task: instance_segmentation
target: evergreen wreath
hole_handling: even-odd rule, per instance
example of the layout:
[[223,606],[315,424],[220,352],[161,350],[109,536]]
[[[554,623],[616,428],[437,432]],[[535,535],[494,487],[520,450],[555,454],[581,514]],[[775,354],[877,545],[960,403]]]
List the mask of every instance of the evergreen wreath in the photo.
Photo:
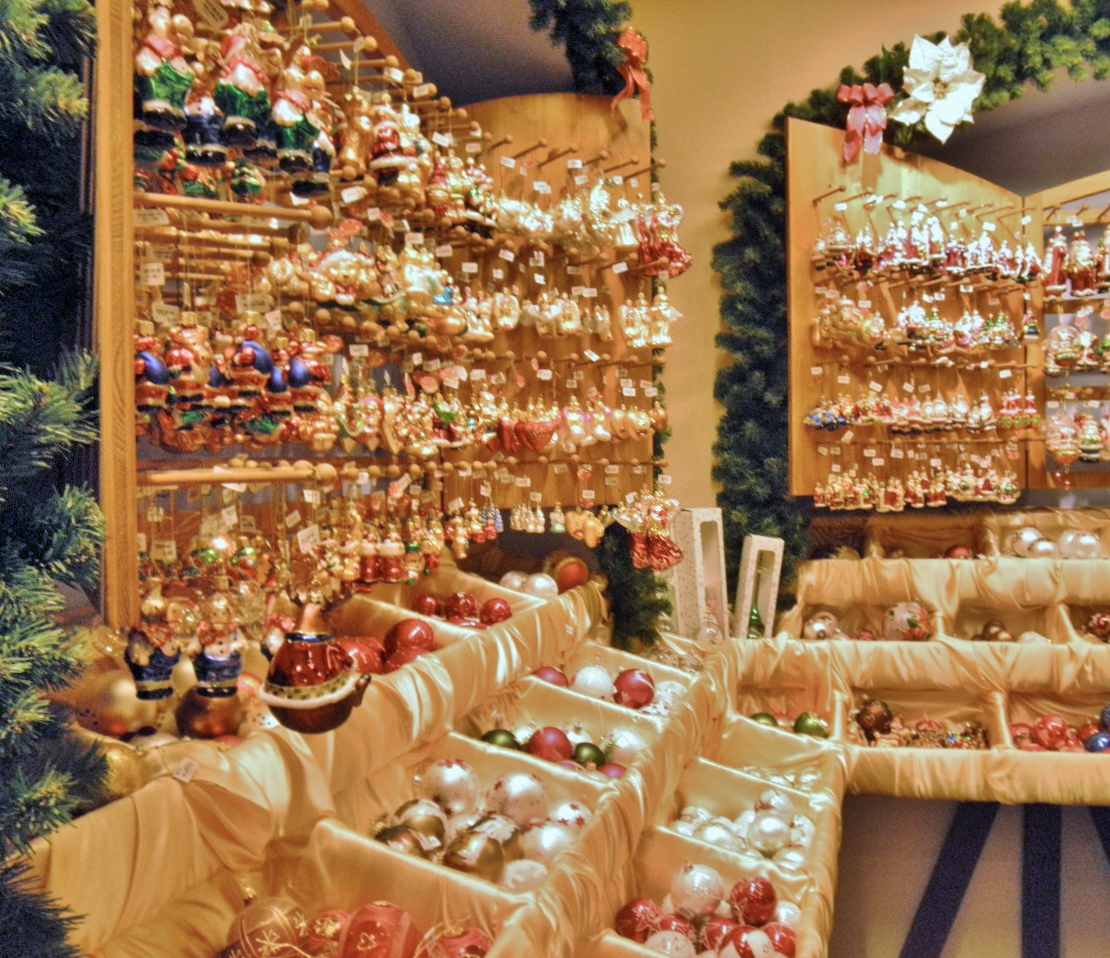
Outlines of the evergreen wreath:
[[[805,102],[788,104],[773,120],[770,131],[757,146],[762,160],[733,162],[729,174],[740,182],[720,206],[731,218],[732,237],[714,248],[713,266],[722,286],[721,309],[724,331],[716,336],[717,345],[731,354],[731,362],[718,373],[714,395],[724,408],[714,449],[716,460],[713,475],[722,487],[717,500],[722,509],[730,589],[735,589],[743,538],[750,533],[784,538],[783,586],[793,581],[796,564],[807,555],[809,507],[788,495],[788,355],[785,120],[792,117],[844,129],[850,105],[836,101],[839,84],[889,83],[896,95],[891,110],[906,98],[902,77],[909,61],[909,47],[900,43],[865,62],[862,73],[844,67],[835,85],[813,91]],[[987,77],[975,111],[991,110],[1021,96],[1030,86],[1046,91],[1061,67],[1076,81],[1110,77],[1110,4],[1105,0],[1074,0],[1069,6],[1054,0],[1006,3],[997,19],[987,14],[965,14],[952,43],[968,43],[974,68]],[[922,122],[909,126],[889,124],[886,141],[909,149],[930,140]],[[938,43],[945,35],[942,31],[925,38]]]

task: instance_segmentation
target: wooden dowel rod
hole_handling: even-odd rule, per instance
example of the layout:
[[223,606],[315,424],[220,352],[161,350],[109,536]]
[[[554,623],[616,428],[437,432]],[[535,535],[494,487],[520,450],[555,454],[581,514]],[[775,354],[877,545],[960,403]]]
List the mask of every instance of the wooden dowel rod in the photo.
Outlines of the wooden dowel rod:
[[483,155],[488,155],[504,146],[513,144],[513,134],[506,134],[498,140],[489,144],[483,151]]
[[546,138],[541,138],[530,146],[518,152],[511,155],[513,159],[519,159],[536,150],[546,147],[548,142]]
[[[340,41],[316,44],[313,48],[313,52],[321,54],[329,52],[333,52],[353,50],[361,38],[363,45],[358,54],[376,52],[378,48],[377,40],[370,36],[366,36]],[[397,66],[397,57],[387,57],[376,60],[359,59],[359,67]]]
[[249,204],[164,194],[153,194],[138,191],[134,193],[134,204],[146,207],[178,209],[228,216],[236,216],[257,219],[274,219],[309,223],[318,228],[324,228],[332,223],[332,214],[326,207],[319,206],[308,209],[294,209],[271,206],[257,206]]
[[[244,224],[218,220],[201,219],[199,214],[189,214],[183,220],[180,229],[183,235],[189,236],[202,235],[210,232],[243,236],[259,236],[272,237],[279,241],[289,242],[289,232],[292,226],[274,227],[255,224],[247,228]],[[259,247],[266,245],[260,242]]]
[[564,156],[578,152],[579,147],[573,144],[562,150],[552,150],[546,159],[537,163],[537,170],[559,159]]
[[221,249],[263,252],[273,250],[284,250],[289,248],[290,242],[282,237],[272,237],[257,243],[246,240],[239,240],[221,237],[209,237],[202,234],[176,229],[172,227],[154,228],[140,228],[135,229],[136,240],[157,245],[168,245],[179,244],[184,247],[188,244],[209,249]]
[[629,159],[610,167],[603,168],[602,173],[610,173],[629,165],[633,165],[640,162],[638,156],[634,156]]
[[138,485],[151,487],[213,485],[225,483],[267,483],[312,481],[318,478],[316,468],[310,465],[249,468],[241,467],[219,469],[183,469],[140,472],[138,476]]
[[666,159],[660,159],[640,169],[625,174],[625,178],[629,179],[645,173],[649,173],[656,169],[666,168],[667,163]]
[[601,149],[599,153],[592,157],[583,161],[583,166],[589,166],[597,163],[607,161],[610,157],[610,152],[606,149]]
[[341,31],[352,37],[358,34],[358,28],[353,19],[349,17],[344,17],[336,21],[313,22],[305,27],[284,26],[275,31],[284,36],[297,36],[306,32],[310,34],[334,31]]

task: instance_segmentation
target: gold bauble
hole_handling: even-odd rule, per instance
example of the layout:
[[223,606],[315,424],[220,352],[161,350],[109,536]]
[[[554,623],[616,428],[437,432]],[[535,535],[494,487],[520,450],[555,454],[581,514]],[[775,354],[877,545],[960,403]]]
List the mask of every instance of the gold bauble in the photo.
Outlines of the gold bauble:
[[424,845],[423,836],[414,829],[406,825],[390,825],[378,829],[374,836],[377,841],[387,845],[400,853],[425,858],[429,857]]
[[998,632],[1006,632],[1006,626],[1000,620],[990,620],[984,626],[982,632],[982,638],[987,641],[998,641]]
[[126,744],[109,740],[103,740],[98,744],[106,760],[108,769],[104,787],[111,799],[117,799],[128,795],[142,787],[147,781],[146,769],[142,758],[132,747]]
[[407,826],[434,843],[433,848],[443,848],[446,831],[446,820],[443,812],[437,804],[429,799],[420,798],[411,800],[398,808],[393,817],[393,824]]
[[488,835],[476,830],[469,830],[459,835],[451,844],[444,855],[443,864],[449,867],[484,879],[496,883],[500,879],[505,863],[505,853],[500,843]]
[[307,918],[296,902],[282,898],[262,898],[249,905],[237,918],[230,935],[231,942],[221,955],[235,955],[239,958],[303,958],[309,930]]
[[103,734],[117,737],[155,725],[158,713],[157,702],[138,700],[135,682],[127,671],[116,669],[108,672],[94,673],[83,676],[71,687],[55,694],[54,698],[71,709],[81,727]]
[[491,814],[483,817],[473,826],[473,830],[487,835],[497,841],[502,847],[506,862],[514,861],[523,857],[523,851],[522,830],[514,821],[506,816],[498,814]]
[[223,697],[210,697],[201,695],[198,689],[194,688],[185,694],[176,711],[176,719],[180,734],[198,738],[217,738],[221,736],[235,734],[243,718],[243,708],[238,695]]

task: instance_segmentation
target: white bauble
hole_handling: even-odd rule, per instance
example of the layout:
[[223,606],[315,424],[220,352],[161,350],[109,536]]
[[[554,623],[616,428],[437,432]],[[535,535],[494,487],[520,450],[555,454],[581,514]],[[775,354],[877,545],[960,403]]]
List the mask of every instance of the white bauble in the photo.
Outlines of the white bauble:
[[1035,631],[1029,630],[1020,634],[1017,639],[1017,642],[1023,644],[1030,644],[1049,643],[1050,641],[1047,637]]
[[513,772],[500,777],[489,791],[487,801],[489,811],[507,817],[523,828],[546,820],[550,797],[544,784],[535,774],[524,772]]
[[559,590],[557,583],[551,576],[544,573],[537,573],[527,577],[522,588],[523,592],[534,597],[545,599],[558,598]]
[[700,806],[694,805],[684,806],[679,815],[681,820],[696,824],[709,819],[713,817],[711,813],[706,809]]
[[[766,933],[758,929],[752,929],[746,933],[746,943],[754,958],[774,958],[776,953],[769,937]],[[726,942],[719,951],[719,958],[742,958],[738,949],[730,940],[726,938]]]
[[802,914],[800,907],[792,902],[780,900],[777,905],[774,920],[796,931],[800,924]]
[[1038,530],[1032,527],[1023,527],[1012,533],[1009,543],[1010,551],[1015,555],[1023,558],[1028,556],[1030,550],[1034,543],[1044,538],[1043,534]]
[[528,574],[518,571],[511,571],[504,574],[500,580],[500,585],[504,588],[518,592],[523,591],[525,583],[528,578]]
[[819,612],[805,622],[802,632],[802,639],[811,641],[815,640],[830,639],[840,630],[837,617],[829,612]]
[[481,796],[481,785],[476,771],[467,763],[457,759],[444,759],[432,764],[415,780],[423,796],[434,801],[449,815],[456,815],[462,812],[476,808]]
[[789,846],[802,849],[808,849],[812,843],[816,829],[815,823],[807,816],[798,814],[793,817],[791,822]]
[[768,789],[760,794],[753,807],[756,812],[772,811],[789,824],[795,813],[794,803],[786,793],[776,789]]
[[576,745],[585,742],[593,742],[593,738],[587,730],[578,722],[573,725],[563,729],[572,745]]
[[569,828],[556,822],[546,822],[532,826],[525,832],[523,840],[523,850],[526,858],[542,862],[549,867],[558,855],[573,845],[577,834]]
[[756,814],[754,810],[750,809],[743,812],[734,819],[734,831],[740,837],[746,839],[749,828]]
[[724,882],[719,873],[709,866],[687,862],[677,874],[672,882],[670,893],[675,913],[690,920],[712,914],[724,896],[726,891]]
[[1091,560],[1103,558],[1102,546],[1098,536],[1089,532],[1082,532],[1077,535],[1071,547],[1071,558],[1081,560]]
[[470,829],[485,815],[483,807],[476,807],[451,816],[447,818],[445,841],[444,846],[450,845],[458,835]]
[[578,671],[571,683],[571,690],[598,700],[607,701],[613,701],[613,679],[605,668],[599,665],[588,665]]
[[784,847],[773,855],[772,860],[775,864],[787,871],[797,871],[804,867],[806,859],[806,853],[802,849],[790,847]]
[[1059,551],[1055,543],[1048,539],[1042,538],[1033,543],[1027,554],[1027,558],[1043,558],[1054,559],[1059,558]]
[[593,815],[591,810],[582,803],[570,800],[555,803],[549,808],[548,816],[550,820],[568,827],[576,834],[582,831]]
[[667,930],[653,933],[644,943],[644,947],[649,951],[674,958],[696,958],[696,949],[686,936],[680,932]]
[[601,748],[606,754],[607,762],[618,764],[627,768],[633,764],[646,747],[646,743],[639,733],[630,729],[620,729],[610,733],[602,739]]
[[1061,557],[1065,559],[1077,558],[1072,553],[1073,546],[1076,539],[1079,534],[1077,530],[1067,530],[1060,535],[1056,540],[1057,548]]
[[714,818],[701,822],[695,829],[693,837],[717,847],[732,851],[739,851],[739,842],[732,826],[732,822],[726,818]]
[[752,849],[768,857],[773,856],[789,843],[791,835],[790,825],[779,815],[771,810],[756,813],[747,830],[745,838]]
[[506,863],[500,883],[501,887],[511,893],[518,894],[532,891],[539,887],[547,876],[548,870],[547,866],[541,862],[530,859],[522,859]]
[[670,828],[677,833],[687,837],[693,837],[696,830],[696,825],[691,822],[681,820],[677,820],[671,824]]

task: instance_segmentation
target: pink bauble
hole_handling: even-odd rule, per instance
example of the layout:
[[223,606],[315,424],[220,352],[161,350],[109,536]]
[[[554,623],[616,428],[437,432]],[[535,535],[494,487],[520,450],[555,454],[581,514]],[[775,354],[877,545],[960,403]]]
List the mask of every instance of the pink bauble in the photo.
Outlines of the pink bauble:
[[657,929],[662,913],[658,905],[649,898],[639,898],[628,902],[618,911],[615,921],[615,928],[619,934],[636,942],[643,943]]
[[550,803],[550,797],[543,782],[534,774],[525,772],[513,772],[499,778],[488,793],[487,802],[489,811],[507,817],[523,828],[536,823],[545,821]]
[[767,879],[758,876],[741,880],[734,885],[729,896],[734,920],[751,925],[760,926],[773,919],[777,903],[777,896],[773,887]]
[[575,676],[570,687],[574,691],[592,698],[604,701],[611,701],[613,697],[614,687],[612,678],[607,670],[599,665],[588,665],[579,670]]
[[449,621],[472,619],[478,619],[478,602],[471,594],[459,591],[453,594],[444,601],[444,614]]
[[1013,723],[1010,727],[1011,736],[1013,743],[1016,747],[1020,747],[1024,742],[1033,740],[1033,727],[1027,723]]
[[644,947],[650,951],[673,958],[695,958],[696,952],[694,945],[681,933],[667,930],[654,933],[644,943]]
[[621,765],[613,763],[608,763],[599,767],[597,771],[610,778],[615,780],[623,777],[626,771],[625,767]]
[[443,608],[442,604],[438,598],[430,593],[423,592],[416,595],[412,600],[410,604],[411,611],[430,617],[440,617],[443,613]]
[[533,675],[545,682],[565,688],[569,688],[569,681],[564,673],[559,669],[552,666],[542,666],[535,670]]
[[768,936],[774,949],[786,958],[795,958],[796,948],[796,938],[794,930],[786,925],[775,922],[771,922],[763,926],[762,930]]
[[528,742],[527,749],[530,754],[546,760],[555,762],[569,760],[573,756],[574,748],[565,732],[558,728],[548,726],[537,731]]
[[479,619],[484,624],[491,625],[503,622],[512,617],[512,608],[506,600],[500,597],[494,597],[487,600],[481,607],[479,611]]
[[621,672],[613,682],[613,692],[615,703],[634,709],[640,709],[652,702],[655,690],[654,681],[648,673],[640,669],[632,669]]
[[700,930],[698,944],[700,951],[717,950],[728,935],[740,926],[734,921],[725,917],[715,916],[708,919]]
[[[446,933],[434,938],[426,952],[427,958],[483,958],[492,946],[492,940],[485,932],[473,925],[461,930],[456,926]],[[424,936],[426,944],[428,936]]]
[[544,822],[532,826],[523,836],[523,849],[525,857],[541,862],[549,867],[561,853],[572,846],[577,834],[566,826],[553,822]]
[[481,795],[481,787],[477,773],[470,765],[458,759],[444,759],[432,764],[416,779],[418,787],[424,796],[435,802],[450,816],[471,811],[476,807]]
[[548,816],[550,820],[568,827],[576,834],[582,831],[592,816],[590,809],[580,802],[568,800],[553,805],[549,810]]
[[1041,716],[1035,723],[1033,729],[1033,739],[1040,745],[1046,749],[1051,750],[1058,748],[1068,738],[1070,731],[1068,724],[1064,719],[1058,716]]
[[687,862],[673,879],[670,891],[675,913],[690,919],[706,917],[713,914],[725,893],[724,881],[717,871],[708,866]]
[[774,947],[768,935],[760,929],[749,925],[743,925],[731,933],[726,939],[719,951],[719,958],[773,958],[775,951]]

